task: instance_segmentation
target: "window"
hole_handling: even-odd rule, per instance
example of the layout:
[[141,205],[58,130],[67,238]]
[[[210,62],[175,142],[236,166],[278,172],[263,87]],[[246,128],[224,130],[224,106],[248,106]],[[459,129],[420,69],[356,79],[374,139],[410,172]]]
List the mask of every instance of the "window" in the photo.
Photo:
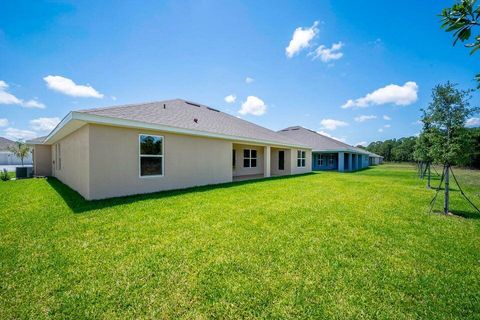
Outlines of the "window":
[[323,155],[318,155],[317,161],[317,165],[320,166],[324,166],[324,159]]
[[140,175],[141,177],[158,176],[163,176],[163,136],[148,135],[140,134],[139,137],[139,157]]
[[329,165],[332,166],[334,165],[334,157],[332,154],[329,159]]
[[232,153],[232,166],[235,167],[236,161],[236,152],[233,148]]
[[306,165],[306,152],[304,151],[298,150],[297,153],[297,167],[305,167]]
[[245,168],[252,168],[257,167],[257,150],[251,149],[244,149],[244,157],[243,164]]
[[56,144],[55,145],[55,160],[56,170],[61,170],[61,147],[59,143],[58,143]]
[[279,162],[278,164],[279,170],[284,170],[285,156],[285,152],[283,151],[279,151]]

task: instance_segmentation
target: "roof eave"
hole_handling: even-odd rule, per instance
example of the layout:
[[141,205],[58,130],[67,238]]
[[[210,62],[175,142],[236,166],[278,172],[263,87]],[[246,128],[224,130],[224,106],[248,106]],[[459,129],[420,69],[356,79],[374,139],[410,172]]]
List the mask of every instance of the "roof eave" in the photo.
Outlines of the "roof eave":
[[199,136],[248,143],[266,144],[272,146],[301,148],[302,149],[311,149],[311,147],[299,144],[292,144],[275,141],[247,138],[245,137],[226,135],[191,129],[180,128],[171,126],[156,124],[133,120],[123,119],[112,117],[96,115],[83,112],[73,111],[67,115],[47,137],[44,142],[46,144],[50,144],[55,142],[55,136],[60,133],[63,128],[72,121],[78,121],[84,123],[91,123],[95,124],[117,126],[121,127],[136,128],[162,131],[180,134]]

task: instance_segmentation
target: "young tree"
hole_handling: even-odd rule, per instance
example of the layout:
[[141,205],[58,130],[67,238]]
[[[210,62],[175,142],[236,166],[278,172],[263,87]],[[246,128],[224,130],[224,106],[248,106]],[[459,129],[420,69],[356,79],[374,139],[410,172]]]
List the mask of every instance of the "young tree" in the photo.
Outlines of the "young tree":
[[8,146],[8,150],[12,152],[15,156],[21,159],[22,167],[24,166],[24,159],[29,156],[27,155],[30,153],[31,149],[28,145],[20,141],[17,141],[15,144],[9,147]]
[[445,189],[444,208],[444,214],[449,214],[449,174],[451,165],[457,162],[468,154],[465,150],[468,150],[467,144],[470,140],[467,135],[465,125],[467,118],[476,113],[480,109],[471,107],[469,101],[471,97],[471,90],[458,90],[454,84],[448,82],[443,85],[437,85],[432,92],[432,100],[425,112],[426,117],[430,120],[431,128],[428,136],[431,142],[430,153],[435,162],[444,164]]
[[[428,175],[427,184],[427,188],[431,188],[431,165],[433,161],[433,158],[431,154],[431,146],[432,148],[431,136],[432,132],[431,127],[431,119],[427,115],[425,110],[422,110],[423,114],[422,118],[423,128],[416,142],[413,156],[415,160],[419,163],[420,169],[420,177],[423,178],[426,171]],[[423,168],[425,165],[425,169]]]
[[[475,27],[477,31],[480,26],[480,6],[476,4],[476,0],[460,0],[450,8],[445,8],[440,15],[442,24],[441,27],[445,29],[448,33],[454,31],[453,35],[454,39],[453,46],[459,41],[464,42],[469,40],[472,34],[472,31]],[[466,44],[465,45],[466,47],[471,48],[470,55],[480,48],[480,34],[473,35],[474,41]],[[478,88],[480,88],[480,73],[475,76],[478,83]]]

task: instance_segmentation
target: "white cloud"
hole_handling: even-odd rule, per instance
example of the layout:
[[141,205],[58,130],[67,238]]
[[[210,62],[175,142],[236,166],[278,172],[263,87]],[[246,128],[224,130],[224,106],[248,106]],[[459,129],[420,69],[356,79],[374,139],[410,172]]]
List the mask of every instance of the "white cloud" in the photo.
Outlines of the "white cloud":
[[245,82],[246,84],[250,84],[254,82],[255,80],[255,79],[250,77],[246,77]]
[[309,53],[309,55],[313,56],[312,60],[319,59],[323,62],[328,62],[333,60],[337,60],[343,57],[343,53],[339,51],[344,45],[345,44],[340,41],[340,42],[332,44],[333,45],[329,48],[328,49],[325,45],[321,45],[316,49],[312,52]]
[[230,104],[235,102],[236,100],[236,96],[232,94],[229,95],[224,98],[225,102],[229,103]]
[[14,140],[27,140],[35,138],[38,136],[37,133],[29,130],[23,130],[10,127],[4,130],[4,135],[7,139]]
[[311,41],[318,33],[318,21],[315,21],[313,25],[308,28],[304,28],[300,27],[296,28],[294,32],[291,40],[289,44],[285,49],[285,53],[288,58],[292,58],[292,57],[303,49],[309,47]]
[[114,101],[118,100],[117,99],[117,97],[115,96],[111,96],[111,99]]
[[411,104],[417,101],[418,97],[417,95],[418,91],[418,87],[416,83],[412,81],[408,81],[402,86],[391,84],[367,94],[365,97],[360,98],[353,100],[348,100],[341,108],[366,107],[372,105],[392,104],[404,106]]
[[322,129],[330,130],[334,130],[338,128],[339,127],[344,127],[349,125],[348,123],[343,121],[331,119],[322,119],[320,123],[322,125]]
[[42,103],[37,100],[32,99],[32,100],[27,101],[22,104],[23,107],[28,108],[33,108],[44,109],[46,106]]
[[368,142],[366,141],[361,141],[359,142],[358,142],[354,145],[356,146],[360,145],[366,147],[368,146]]
[[260,116],[266,113],[267,107],[264,102],[264,101],[257,97],[253,96],[248,96],[246,101],[242,103],[241,108],[238,112],[243,115],[250,114],[258,116]]
[[1,80],[0,81],[0,104],[13,105],[19,105],[26,108],[38,108],[42,109],[45,108],[45,105],[37,100],[33,100],[25,101],[22,99],[18,98],[12,94],[8,92],[7,91],[9,87],[9,86],[5,81]]
[[92,87],[88,85],[78,85],[70,79],[60,76],[55,76],[49,75],[43,78],[47,84],[48,87],[53,90],[71,96],[80,97],[103,98],[103,94],[100,93]]
[[340,138],[333,136],[327,132],[323,131],[318,131],[316,132],[320,134],[336,140],[346,143],[346,139],[344,138]]
[[13,95],[7,92],[7,90],[9,86],[5,81],[1,80],[0,81],[0,104],[2,104],[13,105],[11,104],[19,105],[23,102],[19,99]]
[[0,127],[5,127],[9,125],[9,123],[8,119],[4,118],[0,118]]
[[477,118],[473,117],[469,119],[467,119],[466,124],[467,127],[475,127],[480,126],[480,118]]
[[389,121],[393,119],[391,117],[387,115],[383,115],[383,119]]
[[378,132],[384,132],[384,129],[389,128],[392,126],[389,124],[385,124],[382,128],[378,129]]
[[374,115],[361,115],[353,119],[357,122],[363,122],[369,120],[375,119],[378,117]]
[[40,118],[34,119],[29,122],[30,124],[30,129],[35,130],[33,131],[49,132],[54,129],[56,125],[61,121],[58,117],[46,118],[48,117],[44,117]]
[[421,120],[417,120],[417,121],[411,123],[414,125],[423,125],[423,122]]

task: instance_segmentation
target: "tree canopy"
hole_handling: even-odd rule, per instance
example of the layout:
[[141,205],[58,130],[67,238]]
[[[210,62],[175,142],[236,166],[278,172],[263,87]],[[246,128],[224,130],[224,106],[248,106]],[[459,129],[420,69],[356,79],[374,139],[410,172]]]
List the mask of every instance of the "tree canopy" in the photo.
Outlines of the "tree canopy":
[[[453,44],[454,46],[459,40],[462,42],[467,42],[464,46],[471,48],[470,55],[474,54],[480,47],[480,34],[478,33],[473,36],[473,42],[469,42],[468,41],[470,38],[474,29],[478,32],[480,25],[480,6],[476,4],[476,0],[460,0],[451,7],[443,9],[442,13],[440,14],[442,25],[440,26],[448,32],[453,32],[454,39]],[[480,89],[480,73],[475,76]]]

